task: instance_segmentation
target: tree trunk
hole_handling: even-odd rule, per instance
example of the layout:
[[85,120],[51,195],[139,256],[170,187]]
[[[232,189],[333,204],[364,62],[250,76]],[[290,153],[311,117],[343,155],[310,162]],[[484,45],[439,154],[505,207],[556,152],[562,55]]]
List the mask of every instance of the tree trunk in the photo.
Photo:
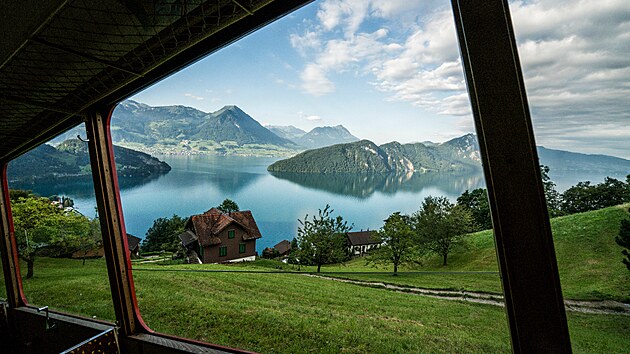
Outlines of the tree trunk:
[[27,262],[27,272],[26,279],[29,279],[33,277],[34,273],[33,268],[34,270],[34,259],[32,258],[30,258],[26,260]]
[[443,266],[446,266],[447,264],[447,253],[443,254]]
[[317,273],[320,273],[321,266],[322,265],[318,263],[317,268]]
[[392,275],[396,276],[398,275],[397,272],[398,268],[398,264],[396,263],[394,263],[394,274]]

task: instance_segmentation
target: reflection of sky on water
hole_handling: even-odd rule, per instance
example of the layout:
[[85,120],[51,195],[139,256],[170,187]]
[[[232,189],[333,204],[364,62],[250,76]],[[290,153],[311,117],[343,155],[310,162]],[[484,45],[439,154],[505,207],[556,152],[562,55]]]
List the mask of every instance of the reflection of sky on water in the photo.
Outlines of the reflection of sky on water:
[[[299,219],[303,219],[306,214],[312,215],[328,204],[357,230],[364,229],[378,229],[392,212],[412,213],[418,209],[423,199],[429,195],[444,195],[454,200],[465,190],[485,186],[480,172],[464,175],[364,176],[272,176],[265,169],[275,158],[202,156],[190,157],[163,157],[174,168],[168,174],[140,185],[121,185],[121,196],[127,232],[142,238],[155,219],[174,215],[187,216],[203,212],[227,198],[235,200],[241,208],[251,210],[264,237],[256,243],[259,251],[282,240],[295,237]],[[89,217],[94,216],[95,199],[91,180],[75,183],[61,183],[39,184],[30,188],[43,195],[59,194],[67,195],[74,199],[77,209]],[[550,175],[562,191],[581,180],[590,179],[599,183],[605,176],[555,174]]]

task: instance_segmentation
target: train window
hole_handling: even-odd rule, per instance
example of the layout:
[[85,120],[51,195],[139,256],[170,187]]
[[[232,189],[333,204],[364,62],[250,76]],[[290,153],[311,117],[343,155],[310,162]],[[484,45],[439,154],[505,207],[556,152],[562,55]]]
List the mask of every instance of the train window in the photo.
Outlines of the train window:
[[[627,123],[630,70],[626,58],[630,52],[624,41],[630,33],[627,16],[619,16],[627,11],[627,6],[621,3],[532,1],[528,2],[512,2],[510,6],[536,138],[548,208],[550,216],[561,283],[565,300],[572,344],[575,351],[625,352],[624,339],[615,335],[613,328],[628,327],[627,304],[629,300],[627,288],[630,275],[623,262],[622,247],[615,240],[622,230],[622,220],[629,220],[630,194],[630,130]],[[606,344],[594,344],[588,338],[610,338]]]
[[[142,319],[153,331],[261,352],[356,351],[364,352],[453,350],[470,351],[508,351],[510,346],[506,317],[500,305],[501,290],[483,176],[458,53],[452,12],[447,3],[434,7],[422,4],[350,6],[344,2],[313,3],[229,46],[116,106],[110,123],[113,144],[148,154],[146,178],[134,187],[121,186],[121,199],[127,232],[142,238],[138,257],[132,260],[134,286]],[[406,247],[400,263],[393,264],[386,255],[394,246],[401,236]],[[440,239],[449,245],[439,249]]]
[[28,303],[38,306],[47,306],[51,309],[97,319],[115,320],[103,251],[99,222],[96,210],[89,156],[85,140],[85,129],[82,125],[76,128],[79,133],[73,135],[63,134],[15,159],[8,164],[7,175],[9,183],[12,216],[19,257],[23,291]]

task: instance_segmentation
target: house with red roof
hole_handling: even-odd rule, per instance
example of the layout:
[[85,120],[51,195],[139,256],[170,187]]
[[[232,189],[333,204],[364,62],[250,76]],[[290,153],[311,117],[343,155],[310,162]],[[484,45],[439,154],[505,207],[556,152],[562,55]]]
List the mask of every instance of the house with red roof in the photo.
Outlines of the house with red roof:
[[180,239],[187,252],[189,263],[219,263],[249,261],[255,260],[256,252],[256,240],[262,237],[251,211],[243,211],[224,213],[215,207],[202,214],[191,216],[185,225],[186,231],[180,235]]

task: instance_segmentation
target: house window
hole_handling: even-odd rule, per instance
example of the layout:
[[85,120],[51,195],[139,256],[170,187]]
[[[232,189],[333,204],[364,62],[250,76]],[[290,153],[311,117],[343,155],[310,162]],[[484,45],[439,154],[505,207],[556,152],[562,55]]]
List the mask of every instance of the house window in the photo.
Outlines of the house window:
[[227,255],[227,246],[221,246],[219,249],[219,256],[222,257],[228,256]]
[[235,230],[228,230],[228,237],[229,239],[233,239],[235,236]]
[[239,245],[239,253],[245,253],[246,251],[246,244],[242,243],[240,244]]

